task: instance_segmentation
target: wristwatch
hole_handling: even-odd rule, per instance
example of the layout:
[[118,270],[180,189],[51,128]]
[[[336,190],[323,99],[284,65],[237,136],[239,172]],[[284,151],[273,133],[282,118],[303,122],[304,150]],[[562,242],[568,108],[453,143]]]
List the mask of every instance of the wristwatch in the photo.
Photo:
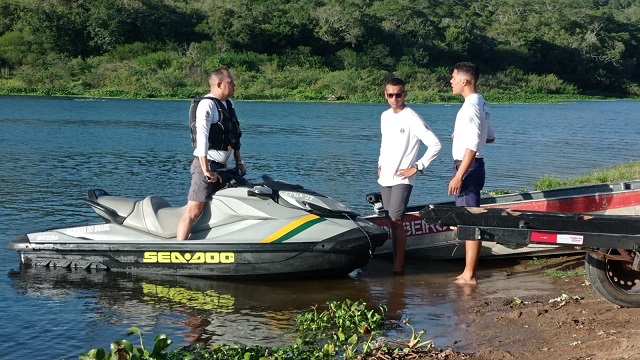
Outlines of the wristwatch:
[[422,174],[424,173],[423,170],[420,169],[418,163],[414,163],[412,167],[416,169],[417,171],[418,172]]

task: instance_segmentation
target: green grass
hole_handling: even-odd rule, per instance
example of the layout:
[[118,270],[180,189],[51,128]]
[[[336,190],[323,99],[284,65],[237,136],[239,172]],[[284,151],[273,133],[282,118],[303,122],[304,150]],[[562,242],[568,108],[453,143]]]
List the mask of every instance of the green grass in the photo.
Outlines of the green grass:
[[612,166],[612,167],[596,170],[588,174],[567,179],[564,180],[552,175],[546,175],[535,182],[533,186],[535,190],[546,190],[558,188],[587,185],[623,181],[628,181],[640,179],[640,160],[637,160]]
[[551,269],[543,271],[542,274],[546,276],[550,277],[554,279],[561,279],[571,277],[586,276],[586,271],[583,266],[582,268],[571,269],[569,270],[555,269]]
[[576,266],[575,261],[566,256],[560,256],[556,257],[546,257],[529,259],[526,263],[531,266],[535,266],[541,268],[541,274],[556,279],[561,279],[571,277],[586,276],[586,270],[580,261],[580,266]]
[[537,266],[543,266],[557,264],[563,262],[567,260],[567,256],[562,256],[558,257],[550,257],[538,258],[534,257],[526,262],[530,265]]
[[[597,169],[587,174],[566,179],[562,179],[554,175],[547,174],[535,181],[533,185],[533,189],[538,191],[554,189],[577,186],[590,185],[605,183],[619,182],[636,180],[640,179],[640,160],[636,160],[601,169]],[[481,193],[488,196],[494,196],[527,192],[527,189],[509,190],[511,189],[484,189]]]

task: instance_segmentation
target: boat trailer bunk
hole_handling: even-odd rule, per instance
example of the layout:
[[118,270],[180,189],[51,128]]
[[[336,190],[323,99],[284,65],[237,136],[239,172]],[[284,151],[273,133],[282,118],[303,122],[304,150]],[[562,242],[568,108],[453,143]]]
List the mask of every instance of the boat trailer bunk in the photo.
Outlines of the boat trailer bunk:
[[523,211],[506,209],[471,207],[461,207],[446,205],[430,205],[420,211],[420,215],[426,222],[455,227],[454,239],[467,240],[491,241],[508,246],[524,246],[538,243],[562,246],[572,246],[586,252],[585,261],[585,270],[589,281],[596,291],[607,300],[622,307],[640,307],[640,216],[630,215],[595,215],[579,213],[548,212],[540,211]]

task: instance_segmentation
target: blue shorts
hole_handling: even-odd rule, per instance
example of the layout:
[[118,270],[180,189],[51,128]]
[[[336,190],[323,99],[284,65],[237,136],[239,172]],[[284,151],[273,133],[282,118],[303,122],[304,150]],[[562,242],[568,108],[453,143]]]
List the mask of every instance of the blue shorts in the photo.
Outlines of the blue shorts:
[[[480,206],[480,194],[485,182],[485,170],[483,158],[476,158],[464,175],[461,188],[460,193],[455,195],[455,204],[458,206]],[[454,161],[454,174],[458,169],[461,161]]]

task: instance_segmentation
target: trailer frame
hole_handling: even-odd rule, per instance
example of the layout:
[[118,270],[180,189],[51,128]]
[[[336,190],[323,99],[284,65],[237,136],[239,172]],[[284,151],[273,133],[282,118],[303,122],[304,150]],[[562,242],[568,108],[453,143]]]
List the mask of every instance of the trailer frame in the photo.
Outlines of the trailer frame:
[[461,240],[490,241],[509,246],[526,246],[533,243],[572,247],[585,252],[585,269],[589,280],[594,288],[606,299],[618,305],[626,307],[640,307],[640,216],[632,215],[595,215],[591,214],[516,210],[492,208],[464,207],[445,205],[429,205],[419,212],[421,216],[426,222],[436,223],[454,228],[454,238]]

